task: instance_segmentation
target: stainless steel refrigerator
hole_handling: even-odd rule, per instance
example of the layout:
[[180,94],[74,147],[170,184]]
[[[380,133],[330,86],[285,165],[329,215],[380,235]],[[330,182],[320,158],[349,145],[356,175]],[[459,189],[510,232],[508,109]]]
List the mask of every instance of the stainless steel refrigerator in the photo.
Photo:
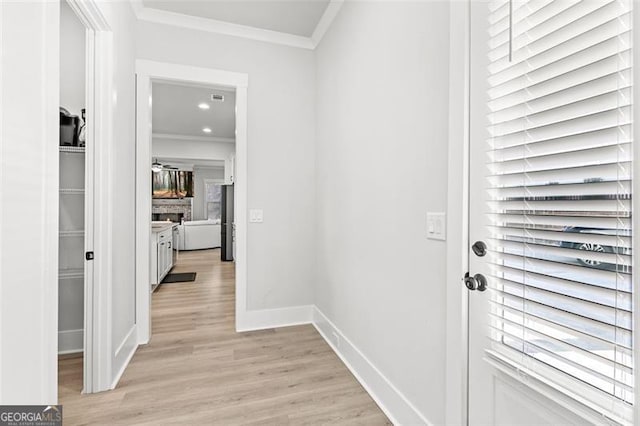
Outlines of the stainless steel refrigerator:
[[234,232],[234,185],[222,185],[222,191],[221,220],[222,224],[221,229],[221,261],[234,261],[234,241],[235,237]]

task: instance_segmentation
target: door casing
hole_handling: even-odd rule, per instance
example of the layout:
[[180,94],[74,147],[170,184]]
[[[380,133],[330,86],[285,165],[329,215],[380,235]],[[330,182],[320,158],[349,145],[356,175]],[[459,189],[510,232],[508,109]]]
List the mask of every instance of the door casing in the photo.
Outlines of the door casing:
[[247,215],[247,100],[248,74],[199,67],[146,60],[137,60],[136,65],[136,133],[136,316],[136,324],[139,344],[147,344],[151,336],[151,306],[149,259],[150,253],[151,211],[151,120],[151,83],[158,80],[195,83],[233,88],[236,90],[236,152],[235,211],[237,251],[235,261],[236,275],[236,330],[240,331],[246,328],[247,306]]
[[110,161],[112,153],[111,133],[112,119],[112,85],[113,37],[109,23],[99,7],[97,0],[66,0],[86,29],[86,96],[87,114],[86,173],[85,212],[85,251],[93,251],[99,254],[94,260],[85,262],[84,356],[83,393],[93,393],[112,389],[111,324],[111,287],[112,237],[108,226],[112,221],[111,204],[111,173]]

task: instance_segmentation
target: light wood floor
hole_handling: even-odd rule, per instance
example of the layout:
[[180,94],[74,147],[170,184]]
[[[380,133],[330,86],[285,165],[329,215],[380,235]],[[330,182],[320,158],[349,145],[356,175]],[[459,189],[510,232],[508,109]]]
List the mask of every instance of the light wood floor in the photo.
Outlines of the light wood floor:
[[163,284],[154,294],[152,305],[152,339],[149,345],[139,348],[115,390],[94,395],[80,395],[82,384],[82,357],[62,357],[59,362],[59,398],[63,408],[65,425],[86,424],[212,424],[225,425],[248,424],[273,425],[300,424],[359,424],[374,425],[389,424],[388,420],[373,401],[311,325],[282,328],[238,334],[234,330],[234,268],[232,263],[221,262],[219,250],[181,252],[181,257],[173,272],[198,272],[194,283]]

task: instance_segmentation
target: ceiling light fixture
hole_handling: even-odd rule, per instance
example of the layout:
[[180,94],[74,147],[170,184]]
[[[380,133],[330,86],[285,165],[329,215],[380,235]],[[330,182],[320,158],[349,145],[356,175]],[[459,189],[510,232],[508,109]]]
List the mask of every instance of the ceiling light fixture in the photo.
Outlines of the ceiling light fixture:
[[205,133],[211,133],[212,131],[212,129],[208,127],[205,127],[201,130]]
[[203,103],[198,104],[198,107],[203,110],[207,110],[211,108],[210,107],[209,104],[203,102]]

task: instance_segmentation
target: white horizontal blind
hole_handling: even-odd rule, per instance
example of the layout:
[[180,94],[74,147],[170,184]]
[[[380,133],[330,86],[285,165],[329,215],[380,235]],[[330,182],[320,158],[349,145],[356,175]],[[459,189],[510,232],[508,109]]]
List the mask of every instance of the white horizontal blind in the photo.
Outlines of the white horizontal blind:
[[631,421],[634,392],[632,344],[632,243],[631,239],[632,149],[631,1],[497,0],[490,3],[488,166],[491,226],[490,248],[492,304],[490,356],[532,375],[608,417],[624,424]]

